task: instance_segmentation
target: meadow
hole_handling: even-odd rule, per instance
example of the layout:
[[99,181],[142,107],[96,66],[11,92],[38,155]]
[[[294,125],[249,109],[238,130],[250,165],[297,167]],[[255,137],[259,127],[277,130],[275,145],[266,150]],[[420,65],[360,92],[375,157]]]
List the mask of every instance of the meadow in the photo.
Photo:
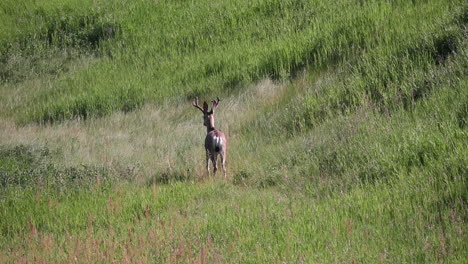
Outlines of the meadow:
[[[462,0],[390,1],[259,0],[253,1],[120,1],[32,0],[25,1],[3,0],[0,9],[0,262],[201,263],[468,263],[468,170],[468,72],[468,4]],[[216,114],[216,126],[228,136],[227,181],[220,175],[208,177],[205,172],[203,141],[206,132],[199,112],[190,104],[195,96],[207,101],[219,96],[221,101]]]

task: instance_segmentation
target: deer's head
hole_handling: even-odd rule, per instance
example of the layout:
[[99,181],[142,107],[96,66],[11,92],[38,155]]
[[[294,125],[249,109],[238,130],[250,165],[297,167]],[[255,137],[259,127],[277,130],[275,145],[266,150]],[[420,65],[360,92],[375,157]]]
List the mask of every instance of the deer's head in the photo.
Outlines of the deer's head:
[[203,124],[209,128],[214,129],[214,113],[220,101],[218,97],[217,100],[212,100],[212,106],[210,111],[208,111],[209,106],[208,106],[208,102],[204,101],[202,109],[198,104],[198,98],[197,96],[192,104],[192,105],[200,110],[203,114],[204,123]]

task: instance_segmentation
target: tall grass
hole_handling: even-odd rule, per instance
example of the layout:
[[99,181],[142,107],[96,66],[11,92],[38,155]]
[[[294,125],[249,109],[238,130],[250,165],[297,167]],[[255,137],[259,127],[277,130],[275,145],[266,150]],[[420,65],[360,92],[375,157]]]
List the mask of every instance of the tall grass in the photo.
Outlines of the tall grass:
[[[318,1],[112,1],[28,1],[22,7],[10,0],[0,3],[0,78],[0,262],[69,262],[266,263],[277,262],[440,263],[467,263],[467,216],[468,98],[466,20],[467,5],[462,1]],[[188,99],[197,95],[207,100],[216,94],[223,98],[216,114],[216,125],[228,136],[228,180],[205,177],[202,120]]]
[[[254,80],[258,80],[268,76],[275,79],[291,77],[299,68],[309,65],[320,68],[324,65],[354,58],[363,54],[369,54],[369,64],[361,63],[362,71],[376,70],[372,61],[378,58],[406,57],[410,62],[428,63],[424,55],[447,56],[439,53],[450,52],[452,40],[454,46],[461,35],[466,9],[460,1],[396,1],[387,2],[375,1],[359,2],[339,1],[332,5],[322,1],[285,1],[223,2],[215,4],[210,1],[193,3],[155,2],[138,1],[130,3],[116,2],[112,3],[98,2],[74,9],[75,2],[65,2],[52,7],[48,4],[37,2],[18,15],[38,20],[38,26],[33,31],[27,30],[18,37],[12,33],[3,37],[3,56],[7,66],[13,54],[6,47],[19,44],[18,38],[28,40],[17,53],[22,53],[32,46],[35,53],[56,48],[74,47],[82,52],[91,48],[104,55],[103,60],[87,69],[83,69],[68,77],[58,79],[36,99],[27,100],[25,111],[21,111],[21,120],[52,121],[79,117],[86,118],[91,115],[106,115],[117,110],[127,111],[137,108],[147,101],[160,101],[169,96],[192,95],[228,91]],[[4,4],[5,23],[11,21],[10,4]],[[355,92],[354,100],[360,100],[361,92]],[[386,68],[380,68],[376,74],[384,74]],[[441,40],[439,45],[432,45]]]

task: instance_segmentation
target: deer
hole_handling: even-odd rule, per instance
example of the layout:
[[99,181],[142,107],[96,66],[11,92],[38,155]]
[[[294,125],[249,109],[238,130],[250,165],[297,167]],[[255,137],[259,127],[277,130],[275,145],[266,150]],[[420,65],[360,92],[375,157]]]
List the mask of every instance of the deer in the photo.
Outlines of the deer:
[[198,97],[196,97],[192,104],[195,107],[200,110],[203,114],[203,118],[204,122],[203,125],[207,127],[207,134],[205,138],[206,164],[206,168],[209,177],[210,174],[210,168],[209,161],[211,160],[214,168],[213,171],[213,175],[216,175],[217,169],[217,161],[218,155],[220,156],[223,173],[226,180],[226,167],[225,167],[227,147],[227,140],[223,132],[215,128],[214,123],[214,114],[217,107],[220,101],[219,97],[215,100],[212,101],[212,106],[210,111],[208,111],[208,105],[206,101],[204,101],[202,109],[198,104]]

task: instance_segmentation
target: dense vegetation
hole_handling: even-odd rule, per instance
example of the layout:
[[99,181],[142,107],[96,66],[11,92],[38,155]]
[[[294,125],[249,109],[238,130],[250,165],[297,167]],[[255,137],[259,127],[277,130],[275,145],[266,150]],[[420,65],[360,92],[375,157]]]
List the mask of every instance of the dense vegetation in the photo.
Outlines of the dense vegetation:
[[[5,0],[0,3],[0,252],[0,262],[18,261],[103,262],[217,262],[221,263],[314,262],[439,262],[462,263],[468,261],[468,188],[467,175],[468,139],[467,124],[468,108],[468,5],[462,0],[400,1],[325,1],[321,0],[193,1],[22,1]],[[215,123],[229,136],[228,181],[204,176],[203,131],[200,114],[190,106],[192,97],[222,97]]]

